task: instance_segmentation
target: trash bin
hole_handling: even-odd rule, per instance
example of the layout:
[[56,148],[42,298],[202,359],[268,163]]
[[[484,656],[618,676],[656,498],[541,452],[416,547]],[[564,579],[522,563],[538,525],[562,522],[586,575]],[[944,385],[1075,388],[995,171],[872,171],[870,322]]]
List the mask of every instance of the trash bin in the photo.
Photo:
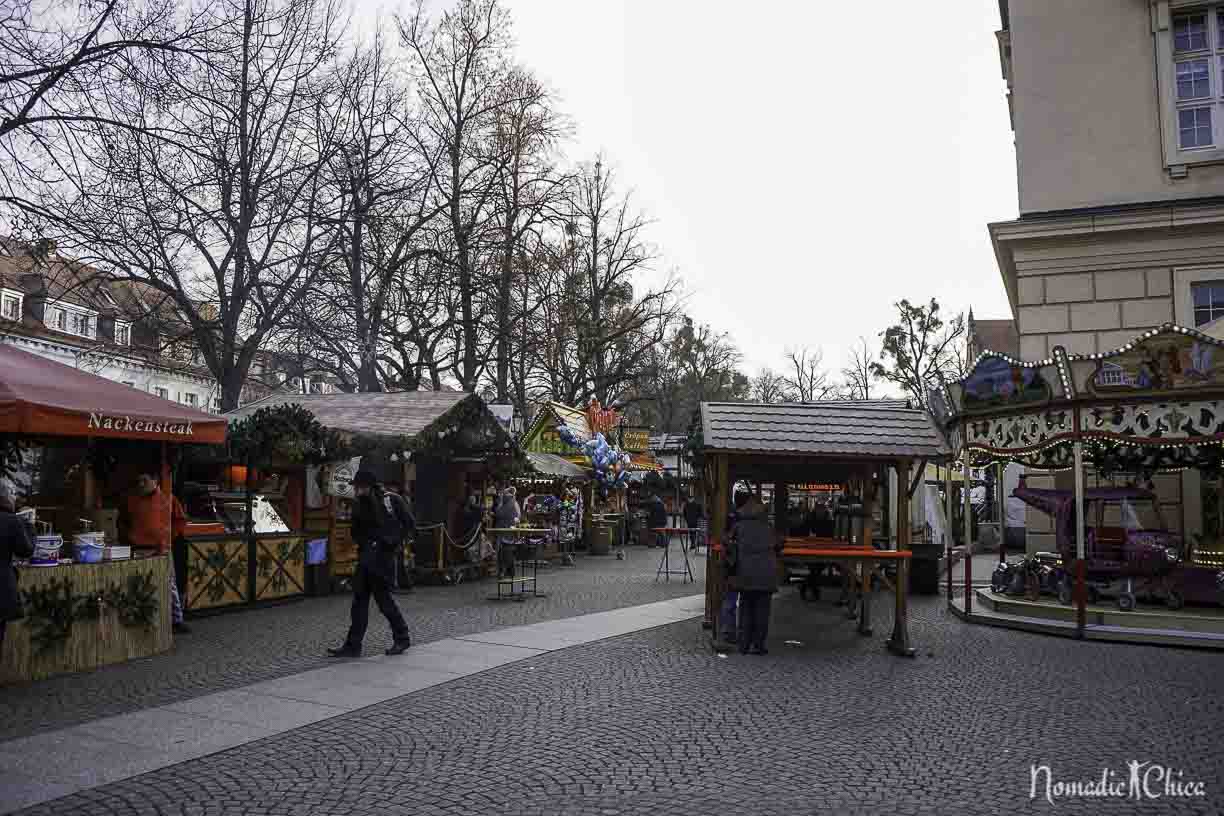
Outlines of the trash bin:
[[911,594],[920,595],[937,595],[940,591],[939,571],[940,555],[939,548],[926,545],[913,546],[913,555],[910,567],[910,582],[909,590]]
[[616,527],[614,523],[600,522],[595,522],[592,527],[592,543],[590,549],[590,555],[609,555],[612,550]]

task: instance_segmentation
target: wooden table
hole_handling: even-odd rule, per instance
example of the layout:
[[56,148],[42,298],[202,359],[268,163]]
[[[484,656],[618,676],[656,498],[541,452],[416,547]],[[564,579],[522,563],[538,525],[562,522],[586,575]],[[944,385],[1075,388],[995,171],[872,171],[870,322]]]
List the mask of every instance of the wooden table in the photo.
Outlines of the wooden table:
[[[522,601],[526,599],[527,585],[531,586],[531,597],[547,597],[538,592],[538,573],[539,561],[533,548],[531,560],[515,559],[517,565],[523,569],[521,576],[516,569],[514,576],[507,577],[500,575],[500,556],[498,562],[497,595],[489,598],[491,600],[511,600]],[[513,528],[489,528],[485,531],[496,538],[509,537],[518,539],[544,536],[552,533],[550,528],[515,527]],[[532,569],[532,576],[526,576],[526,568],[530,565]],[[502,590],[504,586],[509,589],[509,595],[503,595]]]
[[902,656],[913,657],[916,650],[911,647],[908,632],[907,598],[909,565],[913,554],[908,550],[880,550],[869,547],[838,545],[822,541],[814,542],[801,539],[786,541],[780,558],[785,566],[809,565],[828,562],[842,564],[848,576],[853,576],[852,566],[857,562],[861,567],[861,586],[856,587],[854,580],[850,581],[851,592],[858,595],[857,611],[852,598],[849,604],[849,616],[858,618],[858,632],[867,637],[873,633],[870,624],[871,578],[873,567],[891,562],[898,566],[897,580],[892,588],[895,596],[894,627],[887,644],[889,651]]
[[[687,582],[695,582],[688,556],[688,547],[691,535],[696,530],[689,528],[659,527],[661,528],[651,528],[653,532],[665,536],[664,551],[658,568],[656,572],[656,583],[661,574],[665,577],[665,582],[669,582],[672,574],[687,576]],[[678,533],[680,539],[685,570],[671,570],[669,560],[670,542],[672,537]]]

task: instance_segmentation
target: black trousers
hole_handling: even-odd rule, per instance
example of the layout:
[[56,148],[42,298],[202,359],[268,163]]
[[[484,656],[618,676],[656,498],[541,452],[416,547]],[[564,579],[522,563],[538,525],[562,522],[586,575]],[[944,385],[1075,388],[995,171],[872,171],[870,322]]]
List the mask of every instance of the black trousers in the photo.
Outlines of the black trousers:
[[764,648],[768,633],[772,594],[768,591],[740,591],[740,623],[738,635],[738,644],[740,651],[746,651],[750,648]]
[[391,595],[389,582],[379,575],[364,567],[359,566],[353,577],[353,589],[354,593],[351,610],[351,625],[346,641],[346,646],[353,649],[360,649],[369,624],[369,602],[372,595],[380,611],[388,620],[394,639],[398,642],[407,638],[408,632],[406,621]]

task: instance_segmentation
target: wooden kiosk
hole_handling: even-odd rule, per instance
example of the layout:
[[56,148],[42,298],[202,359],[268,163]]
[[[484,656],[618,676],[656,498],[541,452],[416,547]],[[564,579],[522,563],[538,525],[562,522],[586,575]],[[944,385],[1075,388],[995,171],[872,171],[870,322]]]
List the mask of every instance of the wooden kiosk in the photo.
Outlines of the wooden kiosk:
[[333,394],[277,394],[231,412],[228,417],[238,420],[268,406],[293,404],[308,410],[323,427],[349,440],[357,451],[376,448],[360,461],[348,459],[305,471],[305,480],[318,488],[319,501],[307,501],[301,514],[304,539],[327,538],[327,564],[319,580],[330,583],[353,576],[358,556],[351,534],[352,489],[348,483],[358,467],[372,469],[387,486],[410,499],[418,525],[418,537],[404,556],[419,577],[452,584],[480,570],[455,543],[464,533],[458,529],[459,512],[467,495],[482,495],[489,484],[500,479],[504,463],[515,453],[514,443],[497,418],[477,395],[468,392],[414,392]]
[[[0,683],[22,682],[144,657],[170,649],[169,556],[133,548],[117,534],[118,509],[139,471],[160,473],[160,489],[168,494],[172,489],[171,465],[180,444],[222,445],[226,437],[226,421],[6,345],[0,345],[0,455],[19,496],[19,506],[33,507],[40,532],[50,528],[64,540],[57,560],[47,557],[19,565],[19,589],[26,598],[26,619],[8,624],[0,667]],[[74,535],[91,532],[103,534],[101,553],[74,549]],[[171,504],[166,503],[167,529]]]
[[[786,535],[789,484],[838,484],[862,499],[859,517],[865,522],[830,537],[785,540],[782,562],[796,564],[827,562],[838,564],[851,579],[854,594],[849,607],[862,635],[870,635],[871,582],[881,564],[896,563],[897,579],[890,582],[895,598],[894,628],[887,647],[896,654],[913,656],[908,635],[906,604],[910,550],[909,500],[919,482],[911,474],[924,472],[925,460],[944,459],[950,455],[941,435],[927,411],[912,408],[902,401],[831,401],[805,404],[702,403],[700,409],[700,454],[694,464],[703,477],[710,516],[711,555],[707,563],[705,627],[711,630],[715,645],[720,648],[719,613],[726,592],[723,557],[734,487],[737,483],[772,484],[772,518],[781,537]],[[874,547],[871,518],[890,467],[898,472],[897,518],[897,549],[889,550]]]

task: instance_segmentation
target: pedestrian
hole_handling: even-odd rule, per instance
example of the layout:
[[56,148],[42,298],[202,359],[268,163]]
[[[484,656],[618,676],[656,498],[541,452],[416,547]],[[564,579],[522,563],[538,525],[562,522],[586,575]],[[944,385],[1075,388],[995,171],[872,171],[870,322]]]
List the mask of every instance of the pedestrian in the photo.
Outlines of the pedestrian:
[[183,609],[175,573],[171,542],[185,535],[186,515],[180,502],[175,497],[161,489],[159,478],[150,471],[138,475],[134,490],[127,498],[121,520],[122,538],[135,548],[150,549],[162,555],[171,555],[167,560],[171,608],[172,629],[175,634],[187,634],[191,630],[184,622]]
[[738,590],[740,598],[740,619],[738,631],[738,646],[741,653],[767,654],[766,641],[768,633],[771,599],[779,584],[778,557],[782,550],[783,540],[769,525],[765,506],[753,496],[740,510],[739,519],[729,539],[727,553],[732,585]]
[[[393,587],[400,590],[400,575],[404,562],[404,551],[406,540],[415,538],[416,530],[416,520],[409,501],[402,493],[400,489],[391,489],[380,483],[384,508],[393,518],[398,528],[395,538],[396,543],[394,580]],[[412,578],[409,574],[406,579],[408,585],[405,589],[411,589]]]
[[24,615],[19,589],[19,577],[16,569],[12,564],[14,557],[29,558],[33,553],[33,538],[27,521],[15,514],[15,500],[8,482],[0,481],[0,656],[2,656],[5,629],[9,621],[21,619]]
[[406,621],[390,593],[396,567],[395,560],[400,524],[389,509],[374,473],[360,469],[351,481],[355,495],[351,526],[353,539],[359,549],[358,565],[352,581],[353,595],[350,629],[342,646],[327,650],[332,657],[360,657],[369,619],[369,600],[373,597],[381,613],[387,618],[393,637],[393,646],[385,652],[389,655],[400,655],[411,645]]
[[704,508],[700,501],[693,497],[689,497],[683,508],[685,522],[690,531],[689,535],[692,547],[696,549],[701,545],[700,528],[704,519]]
[[[508,486],[500,493],[500,500],[494,511],[494,522],[497,529],[510,529],[516,527],[521,519],[521,509],[517,501],[515,486]],[[516,555],[516,542],[513,536],[503,535],[498,538],[497,550],[499,571],[503,577],[513,578],[514,574]]]
[[[738,639],[738,625],[737,616],[739,596],[732,580],[733,574],[733,567],[725,558],[723,562],[724,574],[724,592],[722,605],[719,614],[718,632],[724,642],[735,643]],[[751,494],[745,491],[737,491],[734,497],[734,510],[727,514],[725,538],[728,542],[740,517],[740,511],[749,501]]]
[[648,524],[651,530],[655,532],[655,547],[666,547],[668,543],[668,533],[659,531],[669,526],[666,508],[662,498],[658,493],[654,493],[648,508]]

